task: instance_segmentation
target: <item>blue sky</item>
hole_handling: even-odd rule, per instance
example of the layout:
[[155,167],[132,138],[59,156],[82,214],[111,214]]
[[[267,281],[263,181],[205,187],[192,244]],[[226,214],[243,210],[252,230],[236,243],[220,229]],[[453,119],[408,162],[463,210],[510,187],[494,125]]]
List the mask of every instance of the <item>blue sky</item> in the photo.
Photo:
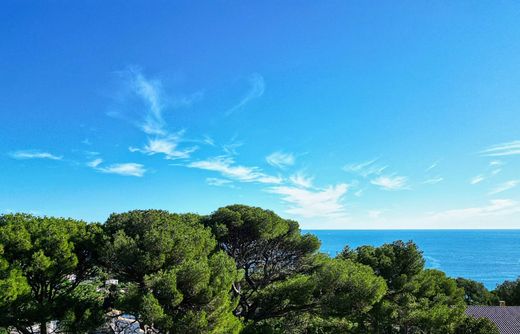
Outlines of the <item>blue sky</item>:
[[4,0],[0,16],[0,210],[75,217],[91,221],[104,221],[110,213],[142,208],[157,208],[180,212],[208,213],[223,205],[242,203],[272,209],[283,216],[297,219],[304,228],[382,229],[403,228],[520,228],[520,6],[519,2],[431,1],[376,2],[366,1],[93,1],[83,2],[59,1],[35,2]]

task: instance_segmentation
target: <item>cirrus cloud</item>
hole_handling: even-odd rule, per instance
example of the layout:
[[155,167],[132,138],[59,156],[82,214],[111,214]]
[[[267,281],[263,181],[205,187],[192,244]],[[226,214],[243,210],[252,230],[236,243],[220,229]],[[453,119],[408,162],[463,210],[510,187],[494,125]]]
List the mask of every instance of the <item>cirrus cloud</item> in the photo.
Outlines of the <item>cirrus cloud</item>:
[[220,157],[209,158],[209,159],[190,162],[185,166],[192,168],[207,170],[217,172],[226,177],[232,179],[242,182],[252,182],[272,184],[278,184],[283,181],[281,177],[277,176],[273,176],[263,173],[259,167],[249,167],[240,165],[236,165],[233,158],[226,156],[218,156]]
[[20,160],[33,159],[39,159],[58,160],[62,160],[63,158],[62,156],[58,156],[47,152],[36,150],[18,150],[20,151],[11,152],[9,155],[14,159]]
[[409,189],[408,181],[407,177],[401,176],[380,176],[375,179],[371,180],[371,184],[375,185],[381,188],[381,189],[394,191],[398,190],[402,190]]
[[279,151],[272,153],[266,157],[266,161],[271,165],[282,169],[289,166],[293,165],[295,162],[295,158],[293,154],[291,153],[286,153]]
[[270,187],[267,191],[275,194],[282,195],[282,200],[289,204],[289,208],[285,212],[306,218],[320,217],[327,218],[338,218],[346,216],[346,211],[341,201],[348,189],[348,184],[341,183],[334,186],[330,186],[323,189],[312,190],[298,187],[284,186]]

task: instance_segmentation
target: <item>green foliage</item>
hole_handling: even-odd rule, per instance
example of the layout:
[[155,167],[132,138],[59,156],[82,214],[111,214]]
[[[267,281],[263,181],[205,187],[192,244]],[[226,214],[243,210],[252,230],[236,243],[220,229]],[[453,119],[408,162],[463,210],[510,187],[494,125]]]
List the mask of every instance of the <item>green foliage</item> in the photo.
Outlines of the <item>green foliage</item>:
[[464,290],[464,298],[467,305],[498,305],[498,300],[497,296],[489,291],[485,287],[482,283],[460,277],[456,279],[457,286]]
[[[30,293],[30,287],[20,268],[9,263],[3,256],[4,252],[3,245],[0,245],[0,313],[4,313],[6,307],[15,302],[20,298],[22,298]],[[1,318],[4,315],[0,315]]]
[[496,325],[490,320],[485,318],[481,318],[465,317],[458,326],[456,330],[456,334],[500,334],[498,329]]
[[383,278],[376,276],[371,268],[367,266],[359,264],[349,260],[332,259],[328,261],[318,269],[315,275],[317,283],[320,311],[320,316],[346,317],[354,319],[369,311],[375,303],[379,301],[386,293],[386,284]]
[[361,317],[359,333],[398,333],[402,332],[411,333],[452,333],[463,315],[464,307],[463,290],[458,288],[454,280],[446,277],[442,272],[434,270],[424,270],[424,261],[422,254],[414,243],[397,241],[379,247],[363,246],[353,250],[346,248],[338,257],[342,259],[355,261],[370,266],[376,274],[382,277],[386,282],[388,290],[382,300],[369,311]]
[[84,222],[67,219],[47,217],[38,217],[22,214],[0,216],[0,244],[3,249],[2,262],[3,271],[8,270],[8,277],[15,277],[3,284],[10,284],[14,286],[7,298],[10,302],[3,307],[0,326],[10,326],[22,329],[35,324],[44,324],[51,320],[62,320],[69,315],[71,302],[80,283],[89,278],[94,272],[95,255],[92,247],[97,239],[99,230],[93,225],[88,225]]
[[339,258],[347,259],[349,258],[357,262],[370,266],[378,276],[383,277],[387,283],[390,292],[397,292],[401,290],[417,275],[424,269],[424,260],[421,253],[416,245],[412,242],[405,243],[401,241],[397,241],[389,244],[385,244],[380,247],[366,246],[362,246],[353,251],[347,247],[339,254]]
[[[363,246],[353,250],[346,247],[335,260],[318,252],[320,244],[315,236],[301,234],[297,222],[281,218],[271,211],[242,205],[232,205],[218,210],[206,217],[190,214],[175,214],[157,210],[140,210],[111,215],[105,224],[88,224],[76,220],[18,214],[0,216],[0,334],[12,329],[28,334],[28,327],[58,320],[59,331],[66,333],[85,333],[106,324],[108,317],[122,313],[134,316],[144,333],[200,333],[225,334],[229,333],[316,334],[334,333],[383,334],[497,334],[496,326],[488,320],[470,318],[463,315],[466,305],[493,305],[499,298],[511,305],[520,305],[520,280],[503,283],[492,294],[481,283],[461,278],[454,280],[437,270],[425,270],[423,255],[414,243],[398,241],[378,247]],[[118,278],[120,285],[104,286],[107,278]]]
[[210,227],[217,238],[220,248],[235,259],[238,267],[244,271],[243,279],[235,284],[235,294],[241,298],[235,313],[246,321],[245,333],[305,333],[344,330],[352,328],[356,317],[367,310],[382,297],[386,288],[384,281],[374,275],[373,271],[368,267],[348,261],[333,260],[317,253],[319,242],[314,236],[301,234],[297,223],[280,217],[271,211],[259,208],[240,205],[233,205],[218,210],[204,220],[205,225]]
[[[283,219],[271,211],[242,205],[233,205],[218,210],[204,220],[205,225],[210,227],[217,239],[220,248],[234,259],[238,268],[243,270],[244,275],[242,280],[236,283],[234,291],[240,298],[239,306],[234,313],[246,320],[258,321],[270,317],[268,309],[272,304],[265,300],[266,296],[264,289],[274,289],[271,284],[288,281],[284,284],[292,284],[294,278],[301,274],[308,273],[313,267],[312,259],[319,247],[319,242],[316,237],[309,235],[302,235],[296,222],[289,220]],[[295,310],[297,306],[289,303],[286,309],[279,307],[276,311],[276,317],[281,316]],[[306,304],[300,307],[307,308]]]
[[406,326],[412,326],[416,328],[418,332],[437,333],[441,334],[446,333],[452,333],[463,315],[465,309],[464,296],[463,290],[457,287],[455,280],[448,278],[443,272],[436,270],[425,270],[418,275],[414,283],[415,288],[413,292],[413,304],[405,306],[409,313],[405,318]]
[[514,281],[506,281],[502,284],[498,285],[494,291],[494,293],[500,301],[505,301],[507,306],[520,306],[520,278]]
[[71,293],[69,297],[64,299],[62,305],[65,309],[64,315],[59,323],[60,330],[69,333],[86,333],[90,330],[100,327],[107,321],[103,304],[106,293],[98,288],[102,285],[98,282],[86,282],[79,285]]
[[109,239],[106,248],[105,262],[115,276],[128,283],[127,291],[120,296],[116,306],[126,313],[134,315],[143,328],[152,328],[161,332],[188,333],[237,333],[241,326],[240,321],[231,313],[237,303],[230,295],[231,285],[240,277],[234,262],[226,253],[215,250],[216,242],[209,229],[198,223],[198,215],[179,215],[157,210],[148,211],[132,211],[127,213],[111,215],[104,227]]

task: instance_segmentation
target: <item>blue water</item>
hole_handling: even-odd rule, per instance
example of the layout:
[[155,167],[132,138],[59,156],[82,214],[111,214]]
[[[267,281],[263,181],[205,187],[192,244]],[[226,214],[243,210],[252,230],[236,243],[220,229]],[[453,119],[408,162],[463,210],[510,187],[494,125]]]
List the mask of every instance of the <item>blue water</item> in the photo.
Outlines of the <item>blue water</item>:
[[397,240],[407,241],[411,240],[415,242],[423,252],[426,262],[426,267],[442,270],[451,277],[464,277],[481,282],[489,289],[493,289],[505,280],[513,280],[520,276],[520,230],[308,230],[303,232],[316,234],[322,243],[321,251],[334,256],[347,245],[353,248],[363,245],[377,246]]

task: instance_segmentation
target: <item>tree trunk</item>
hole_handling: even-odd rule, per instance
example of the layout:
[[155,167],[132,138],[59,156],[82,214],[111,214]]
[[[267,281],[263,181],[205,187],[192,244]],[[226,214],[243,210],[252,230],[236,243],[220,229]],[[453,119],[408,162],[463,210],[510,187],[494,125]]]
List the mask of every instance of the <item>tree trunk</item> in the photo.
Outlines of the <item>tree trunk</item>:
[[49,333],[47,331],[47,324],[46,322],[42,322],[40,325],[40,334],[45,334]]

